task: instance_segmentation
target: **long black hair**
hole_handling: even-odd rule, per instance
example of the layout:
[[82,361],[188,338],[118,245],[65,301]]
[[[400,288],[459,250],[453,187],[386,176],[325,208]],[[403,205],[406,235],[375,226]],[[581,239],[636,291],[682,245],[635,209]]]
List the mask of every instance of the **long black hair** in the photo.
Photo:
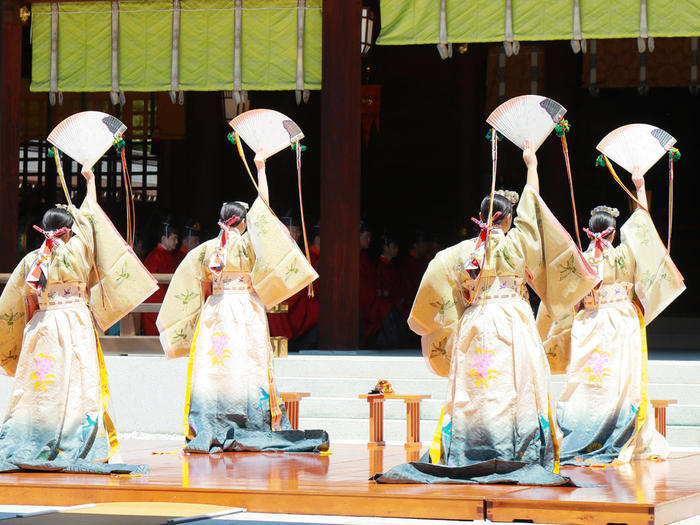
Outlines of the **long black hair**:
[[224,202],[220,211],[220,220],[225,221],[236,215],[238,219],[231,223],[229,227],[234,227],[241,223],[246,218],[248,207],[247,203],[240,201],[232,201],[228,202]]
[[58,230],[64,227],[71,228],[73,224],[73,218],[69,211],[63,208],[54,207],[48,209],[44,214],[42,220],[42,229],[49,231],[53,231]]
[[[494,195],[493,208],[492,213],[495,214],[500,211],[501,215],[493,220],[494,225],[500,224],[506,217],[512,214],[513,210],[513,205],[509,199],[497,193]],[[490,195],[486,195],[483,199],[480,206],[480,211],[483,222],[488,222],[490,203]]]

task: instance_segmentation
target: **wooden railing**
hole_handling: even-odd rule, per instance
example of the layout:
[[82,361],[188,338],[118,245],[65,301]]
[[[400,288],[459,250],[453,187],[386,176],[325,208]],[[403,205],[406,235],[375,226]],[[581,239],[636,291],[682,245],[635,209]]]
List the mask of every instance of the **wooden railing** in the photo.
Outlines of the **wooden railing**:
[[[140,313],[158,313],[162,303],[142,303],[119,321],[119,335],[105,335],[100,332],[100,341],[103,352],[108,355],[126,355],[130,354],[147,355],[163,355],[163,349],[157,336],[137,335],[140,330]],[[275,357],[287,357],[287,338],[273,337],[271,341]],[[169,284],[173,275],[172,274],[152,274],[159,284]],[[0,293],[9,279],[10,273],[0,273]],[[287,312],[287,303],[282,303],[270,311],[272,312]]]

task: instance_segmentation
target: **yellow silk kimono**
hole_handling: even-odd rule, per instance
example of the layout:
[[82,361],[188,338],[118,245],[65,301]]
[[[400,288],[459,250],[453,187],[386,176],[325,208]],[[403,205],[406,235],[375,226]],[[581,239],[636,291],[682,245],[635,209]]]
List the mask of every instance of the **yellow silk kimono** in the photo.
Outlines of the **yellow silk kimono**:
[[166,356],[171,358],[189,355],[189,366],[184,431],[188,442],[187,451],[208,453],[224,450],[263,450],[314,451],[327,448],[328,436],[324,431],[292,431],[274,382],[266,309],[280,303],[315,280],[318,276],[280,222],[261,199],[257,199],[246,216],[248,232],[241,234],[231,227],[226,245],[225,267],[219,276],[211,271],[209,263],[220,244],[220,238],[210,240],[189,252],[176,271],[170,284],[157,320],[161,340]]
[[[563,433],[561,452],[562,462],[573,464],[594,464],[650,457],[666,457],[668,450],[667,442],[655,429],[653,412],[648,401],[647,355],[645,327],[652,320],[685,289],[682,277],[671,260],[656,232],[652,220],[645,211],[638,209],[621,228],[621,242],[618,247],[606,246],[596,267],[603,284],[583,300],[583,306],[570,323],[570,352],[565,385],[557,405],[557,421]],[[570,317],[560,322],[561,327],[552,336],[562,348],[566,343],[561,340]],[[593,264],[594,260],[594,243],[584,254]],[[644,307],[644,315],[634,302],[635,296]]]
[[[0,472],[24,469],[98,473],[146,471],[145,466],[105,464],[118,447],[115,429],[107,412],[109,393],[105,366],[93,322],[93,317],[104,331],[134,308],[156,289],[156,283],[121,237],[97,203],[87,197],[77,214],[79,223],[73,225],[73,236],[65,243],[60,243],[51,254],[46,287],[38,292],[24,281],[37,256],[37,251],[29,253],[15,269],[0,298],[0,363],[5,373],[16,376],[7,412],[0,434]],[[99,283],[92,265],[93,255],[99,274]]]
[[[559,315],[567,311],[594,287],[599,279],[536,192],[526,185],[512,227],[505,235],[499,227],[492,230],[480,281],[472,279],[463,268],[474,252],[476,239],[468,240],[438,253],[423,277],[409,319],[409,326],[422,337],[423,354],[430,368],[436,373],[448,378],[446,401],[430,455],[431,463],[459,467],[491,460],[517,461],[541,466],[542,477],[554,470],[558,459],[549,406],[550,377],[548,364],[527,297],[526,283],[531,285],[549,310]],[[471,298],[471,304],[466,304],[465,296]]]

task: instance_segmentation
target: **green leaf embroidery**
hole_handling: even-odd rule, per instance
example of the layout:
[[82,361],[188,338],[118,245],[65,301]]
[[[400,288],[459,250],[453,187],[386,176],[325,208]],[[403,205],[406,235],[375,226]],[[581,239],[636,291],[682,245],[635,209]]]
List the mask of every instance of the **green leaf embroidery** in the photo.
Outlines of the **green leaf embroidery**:
[[571,255],[565,264],[559,264],[560,281],[561,281],[571,276],[580,276],[580,275],[574,264],[574,257],[575,256]]
[[431,346],[430,357],[431,358],[446,356],[447,352],[446,347],[447,339],[449,338],[445,337],[437,341]]
[[430,305],[439,310],[438,312],[440,316],[444,317],[448,309],[455,307],[455,303],[453,300],[441,298],[440,300],[430,303]]
[[9,314],[5,312],[1,317],[0,315],[0,320],[4,321],[7,324],[8,328],[13,328],[14,322],[24,316],[24,312],[14,312],[12,309]]
[[286,273],[285,278],[289,277],[292,274],[297,274],[299,273],[299,269],[297,266],[297,262],[298,261],[294,260],[287,269]]
[[130,278],[130,274],[127,270],[126,263],[124,263],[121,269],[117,271],[117,276],[115,284],[115,286],[119,286],[122,282],[124,282]]
[[189,291],[188,289],[183,293],[178,294],[174,297],[181,300],[182,304],[186,306],[194,298],[199,296],[199,294],[195,292]]
[[172,339],[176,342],[183,341],[183,342],[187,340],[188,338],[188,334],[186,333],[184,328],[178,331]]
[[510,256],[505,249],[506,248],[500,248],[496,253],[496,257],[501,258],[505,261],[506,264],[512,268],[513,267]]
[[257,229],[263,234],[266,234],[268,230],[267,231],[268,220],[266,216],[265,215],[261,215],[261,216],[255,218],[254,220],[254,224]]
[[625,270],[626,266],[625,265],[625,257],[622,255],[615,257],[615,265],[621,270]]
[[239,248],[239,252],[244,258],[248,259],[249,257],[249,255],[245,247],[246,246],[240,245]]
[[19,350],[17,346],[14,346],[7,355],[2,358],[2,365],[5,366],[9,363],[18,359],[19,355]]

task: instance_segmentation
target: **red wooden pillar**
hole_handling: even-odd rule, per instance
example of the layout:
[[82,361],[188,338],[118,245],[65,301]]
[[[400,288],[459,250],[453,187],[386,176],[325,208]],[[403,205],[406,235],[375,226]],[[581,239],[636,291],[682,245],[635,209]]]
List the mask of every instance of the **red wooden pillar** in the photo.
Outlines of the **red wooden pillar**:
[[321,188],[320,219],[323,254],[320,260],[320,273],[323,277],[323,291],[320,297],[319,346],[323,349],[357,349],[359,342],[359,247],[361,120],[360,107],[361,55],[360,50],[361,0],[323,0],[322,58],[321,129]]
[[19,105],[21,74],[22,29],[20,23],[18,2],[12,0],[3,2],[0,8],[1,25],[0,42],[0,248],[0,272],[10,272],[17,263],[18,199],[19,131]]

